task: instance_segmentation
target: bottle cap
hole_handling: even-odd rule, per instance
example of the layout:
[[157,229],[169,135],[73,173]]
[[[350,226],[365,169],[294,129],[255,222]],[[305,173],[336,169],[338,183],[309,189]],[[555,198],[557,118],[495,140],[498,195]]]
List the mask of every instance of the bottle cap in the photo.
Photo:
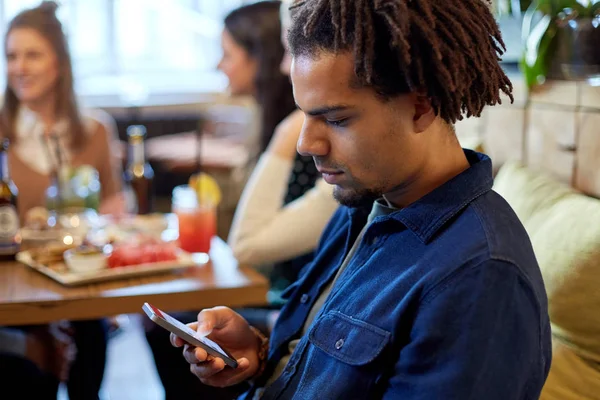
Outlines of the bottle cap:
[[145,126],[141,125],[132,125],[127,128],[127,133],[128,137],[145,137],[146,135],[146,130]]

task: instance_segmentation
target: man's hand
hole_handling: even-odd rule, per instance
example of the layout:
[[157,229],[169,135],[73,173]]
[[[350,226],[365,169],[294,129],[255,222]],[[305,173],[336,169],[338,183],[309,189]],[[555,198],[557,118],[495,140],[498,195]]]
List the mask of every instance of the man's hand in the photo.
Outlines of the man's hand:
[[186,361],[191,364],[190,369],[204,384],[217,387],[226,387],[235,385],[250,378],[259,370],[259,340],[243,317],[226,307],[217,307],[201,311],[198,316],[198,322],[189,324],[192,329],[216,342],[237,360],[238,368],[234,369],[227,367],[222,359],[208,355],[204,349],[192,346],[173,334],[170,337],[172,345],[176,347],[184,347],[183,354]]

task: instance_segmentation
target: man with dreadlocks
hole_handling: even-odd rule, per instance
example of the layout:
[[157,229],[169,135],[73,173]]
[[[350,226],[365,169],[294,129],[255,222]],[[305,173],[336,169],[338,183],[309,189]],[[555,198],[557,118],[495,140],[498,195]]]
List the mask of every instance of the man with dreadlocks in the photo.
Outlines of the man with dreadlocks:
[[[551,362],[550,327],[544,285],[528,236],[510,206],[492,190],[491,160],[485,155],[462,149],[451,126],[464,116],[479,116],[485,106],[500,103],[501,91],[511,99],[511,84],[498,63],[504,47],[498,28],[484,0],[309,0],[296,2],[288,41],[293,60],[292,77],[296,102],[306,117],[297,147],[300,153],[312,156],[324,179],[334,186],[334,197],[342,204],[324,232],[314,260],[287,293],[288,299],[269,341],[232,310],[222,307],[202,311],[193,327],[229,350],[239,361],[238,369],[226,368],[221,359],[209,357],[204,350],[184,345],[184,356],[203,383],[225,387],[247,380],[254,382],[246,398],[279,399],[538,399]],[[183,346],[181,339],[172,336],[173,345]]]

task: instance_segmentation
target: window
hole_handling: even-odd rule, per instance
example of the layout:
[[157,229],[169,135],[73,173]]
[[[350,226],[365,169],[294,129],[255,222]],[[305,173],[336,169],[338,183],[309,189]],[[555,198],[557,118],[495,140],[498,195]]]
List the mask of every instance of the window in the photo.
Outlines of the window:
[[[252,1],[232,0],[61,0],[58,12],[71,48],[78,92],[82,95],[120,95],[123,100],[134,103],[143,100],[149,93],[168,93],[218,91],[224,88],[226,81],[215,69],[221,55],[220,36],[224,17],[232,9]],[[0,0],[0,22],[3,34],[9,21],[21,10],[38,5],[41,0]],[[0,79],[4,85],[6,64],[2,62]]]

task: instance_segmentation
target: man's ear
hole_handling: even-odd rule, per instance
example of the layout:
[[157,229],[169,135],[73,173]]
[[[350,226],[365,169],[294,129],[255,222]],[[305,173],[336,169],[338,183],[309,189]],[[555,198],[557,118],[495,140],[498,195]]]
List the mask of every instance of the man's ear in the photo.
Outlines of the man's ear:
[[436,114],[433,107],[432,107],[430,98],[423,94],[414,93],[414,105],[415,111],[413,119],[413,127],[415,132],[419,133],[423,132],[429,128],[436,118]]

